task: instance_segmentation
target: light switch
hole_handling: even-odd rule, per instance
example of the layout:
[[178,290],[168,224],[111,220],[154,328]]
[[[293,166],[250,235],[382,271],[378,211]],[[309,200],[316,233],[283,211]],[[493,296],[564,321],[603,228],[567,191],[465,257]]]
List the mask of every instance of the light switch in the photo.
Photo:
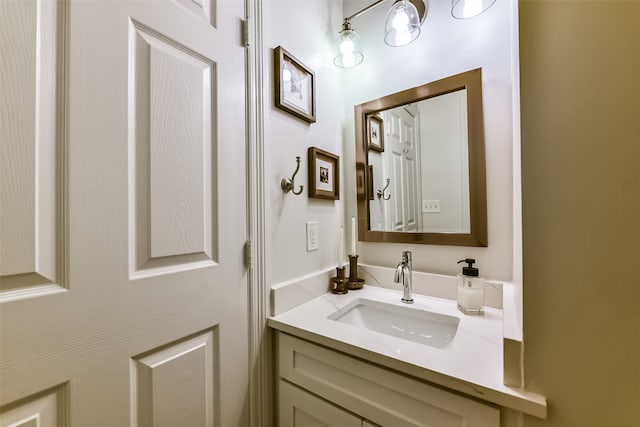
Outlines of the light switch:
[[440,200],[422,200],[422,212],[425,213],[438,213],[441,211],[440,208]]
[[306,241],[307,251],[313,251],[318,250],[319,245],[318,242],[318,222],[311,221],[306,223]]

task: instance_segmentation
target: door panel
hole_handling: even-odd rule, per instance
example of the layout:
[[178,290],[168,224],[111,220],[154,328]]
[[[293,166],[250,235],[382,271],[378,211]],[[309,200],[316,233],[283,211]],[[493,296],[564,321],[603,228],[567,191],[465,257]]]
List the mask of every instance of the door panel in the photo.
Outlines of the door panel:
[[132,247],[131,272],[132,277],[148,275],[161,270],[178,270],[214,264],[213,240],[217,242],[217,232],[213,227],[214,221],[212,207],[218,199],[211,180],[218,170],[212,170],[213,158],[212,150],[217,144],[212,113],[215,100],[211,95],[215,87],[214,62],[132,19],[129,29],[129,47],[133,59],[130,64],[129,102],[132,109],[130,147],[129,187],[133,201],[130,205],[130,214]]
[[4,410],[0,420],[0,426],[5,427],[54,427],[67,424],[66,415],[65,411],[66,405],[66,388],[61,386],[26,398]]
[[20,2],[2,1],[0,5],[0,26],[2,30],[0,41],[0,54],[2,58],[1,89],[0,164],[0,302],[29,296],[63,291],[65,286],[63,266],[64,262],[64,222],[62,213],[64,192],[63,172],[64,162],[64,141],[60,138],[62,114],[61,110],[62,94],[56,89],[62,73],[58,68],[63,59],[57,34],[64,30],[64,6],[55,2]]
[[[246,225],[245,55],[239,39],[244,10],[243,1],[195,2],[161,1],[1,2],[3,33],[2,65],[2,114],[11,125],[2,127],[2,165],[0,325],[0,426],[21,423],[28,426],[41,401],[55,410],[53,425],[101,426],[194,425],[247,425],[248,344],[247,281],[243,260]],[[13,44],[4,43],[5,27]],[[56,30],[37,30],[45,23]]]
[[418,177],[418,173],[416,149],[416,134],[415,117],[403,109],[400,113],[402,124],[403,158],[404,169],[403,174],[405,191],[403,192],[405,221],[406,227],[405,231],[419,231],[418,224],[419,213],[418,204],[418,197],[417,185],[419,181]]
[[180,341],[133,358],[132,369],[132,424],[142,426],[205,426],[209,427],[214,425],[214,416],[219,416],[219,395],[220,391],[218,366],[219,350],[217,342],[218,329],[212,329],[185,340]]
[[401,132],[401,121],[393,110],[383,115],[386,135],[385,136],[387,155],[386,154],[388,179],[390,179],[391,186],[389,194],[391,195],[391,204],[389,212],[389,223],[392,231],[403,231],[405,228],[402,194],[403,190],[403,162]]

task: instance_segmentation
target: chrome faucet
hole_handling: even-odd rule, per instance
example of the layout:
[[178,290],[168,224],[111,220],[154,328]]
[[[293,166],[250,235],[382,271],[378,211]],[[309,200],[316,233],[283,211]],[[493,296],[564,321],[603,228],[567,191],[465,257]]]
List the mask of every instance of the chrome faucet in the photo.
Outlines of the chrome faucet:
[[412,291],[412,255],[410,251],[403,251],[402,256],[402,260],[396,267],[394,279],[395,283],[399,283],[402,279],[403,289],[403,295],[401,299],[402,303],[413,304]]

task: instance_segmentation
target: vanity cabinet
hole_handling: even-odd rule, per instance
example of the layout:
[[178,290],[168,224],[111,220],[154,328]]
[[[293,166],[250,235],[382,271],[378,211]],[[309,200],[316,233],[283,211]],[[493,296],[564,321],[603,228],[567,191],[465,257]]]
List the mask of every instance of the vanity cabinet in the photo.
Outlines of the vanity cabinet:
[[277,331],[278,399],[278,427],[341,426],[427,427],[500,427],[500,413],[498,408],[428,384],[422,381],[325,347]]

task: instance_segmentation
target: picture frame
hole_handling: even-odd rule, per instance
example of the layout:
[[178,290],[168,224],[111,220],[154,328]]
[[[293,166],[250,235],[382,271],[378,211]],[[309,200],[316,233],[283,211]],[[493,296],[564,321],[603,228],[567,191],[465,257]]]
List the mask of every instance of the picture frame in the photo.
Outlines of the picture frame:
[[367,190],[368,200],[374,200],[374,191],[373,186],[374,182],[373,169],[373,165],[368,165],[367,182]]
[[332,200],[339,200],[340,196],[340,177],[339,156],[315,147],[308,147],[308,192],[309,198],[314,198]]
[[384,123],[382,118],[377,115],[368,115],[367,118],[367,134],[368,148],[373,151],[380,152],[384,152]]
[[316,122],[315,87],[315,73],[280,45],[274,49],[274,62],[275,106],[301,119],[310,123]]

